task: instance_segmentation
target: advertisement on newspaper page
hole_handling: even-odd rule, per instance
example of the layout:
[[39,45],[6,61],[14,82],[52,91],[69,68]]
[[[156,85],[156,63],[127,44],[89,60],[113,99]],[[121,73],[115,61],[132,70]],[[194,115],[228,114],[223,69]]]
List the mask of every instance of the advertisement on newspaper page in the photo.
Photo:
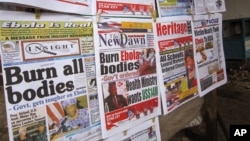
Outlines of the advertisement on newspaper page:
[[104,16],[117,16],[136,17],[151,17],[152,15],[153,10],[155,10],[155,1],[153,0],[125,0],[127,1],[121,0],[97,0],[95,1],[96,13],[101,13],[103,17]]
[[218,13],[217,14],[207,15],[198,15],[194,17],[194,35],[195,51],[195,55],[196,61],[195,59],[196,66],[198,71],[197,72],[199,91],[199,96],[203,96],[212,90],[226,83],[227,82],[226,69],[224,52],[223,48],[222,31],[222,15]]
[[[90,18],[78,17],[72,17],[69,15],[61,15],[57,14],[57,18],[53,20],[45,20],[52,15],[44,13],[39,20],[36,20],[33,13],[2,11],[0,21],[0,44],[4,90],[9,131],[9,137],[10,141],[22,140],[23,137],[30,138],[39,141],[55,140],[59,141],[74,140],[90,140],[94,138],[97,140],[101,138],[101,129],[95,70],[95,62],[93,38],[93,20]],[[26,135],[22,134],[25,131]]]
[[159,118],[157,117],[154,118],[156,119],[149,120],[142,123],[137,126],[135,126],[130,129],[129,129],[125,132],[120,133],[106,139],[103,141],[159,141],[161,140],[160,131],[159,122]]
[[194,2],[194,8],[195,14],[204,14],[211,13],[224,12],[226,11],[225,0],[193,0]]
[[193,0],[156,0],[157,5],[158,9],[159,17],[175,16],[182,15],[191,15],[192,9],[193,11]]
[[193,98],[197,96],[198,89],[197,84],[195,67],[194,56],[193,40],[192,33],[192,27],[191,16],[176,16],[178,17],[159,18],[154,25],[154,29],[156,32],[156,41],[158,45],[156,56],[160,58],[160,63],[157,63],[157,68],[160,68],[159,75],[159,84],[161,91],[162,100],[164,115],[172,111],[184,103]]
[[59,12],[76,14],[87,15],[93,15],[93,11],[94,11],[93,7],[92,0],[41,0],[43,1],[35,0],[0,0],[0,2],[9,3],[13,5],[16,4],[19,6],[27,7],[31,8],[31,7],[35,8],[39,8],[45,10],[54,11]]
[[97,30],[95,30],[95,47],[97,81],[99,102],[100,109],[103,138],[106,138],[130,128],[137,124],[154,117],[160,114],[160,97],[158,87],[158,82],[156,66],[154,39],[154,34],[152,26],[152,20],[148,19],[141,19],[112,18],[108,19],[101,19],[101,21],[97,23]]

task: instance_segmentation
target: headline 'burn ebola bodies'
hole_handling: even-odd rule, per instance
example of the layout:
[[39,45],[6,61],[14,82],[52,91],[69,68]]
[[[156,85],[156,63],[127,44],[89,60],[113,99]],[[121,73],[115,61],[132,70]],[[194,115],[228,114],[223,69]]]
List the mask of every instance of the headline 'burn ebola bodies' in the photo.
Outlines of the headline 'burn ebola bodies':
[[[119,53],[100,53],[100,62],[101,66],[100,67],[101,75],[112,74],[120,72],[123,72],[137,70],[139,69],[139,61],[132,62],[128,62],[126,61],[135,60],[139,60],[139,56],[140,54],[139,52],[134,50],[130,51],[127,51],[123,50],[125,51],[120,51],[120,55]],[[121,62],[118,64],[114,62],[116,62]]]

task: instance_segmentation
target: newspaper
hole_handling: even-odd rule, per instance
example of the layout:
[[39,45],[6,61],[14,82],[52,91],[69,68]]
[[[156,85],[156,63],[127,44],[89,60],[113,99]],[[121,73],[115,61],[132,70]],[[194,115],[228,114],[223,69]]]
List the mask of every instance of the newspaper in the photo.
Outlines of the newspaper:
[[166,17],[157,19],[157,20],[154,26],[154,31],[156,31],[156,35],[155,35],[158,47],[156,51],[157,56],[160,60],[160,63],[157,63],[157,68],[160,68],[158,75],[159,75],[159,83],[162,99],[163,110],[164,114],[166,114],[172,111],[184,103],[193,98],[197,96],[198,89],[197,85],[196,76],[194,57],[194,53],[192,31],[192,23],[191,16],[178,16],[174,17]]
[[225,4],[225,0],[195,0],[193,1],[194,3],[194,11],[196,15],[199,14],[215,13],[220,12],[225,12],[226,10]]
[[159,122],[159,118],[157,117],[154,119],[146,121],[141,124],[137,126],[135,126],[128,130],[121,133],[115,135],[104,140],[107,141],[159,141],[161,140],[160,131]]
[[99,10],[101,12],[102,16],[123,16],[130,17],[128,16],[137,17],[151,17],[152,15],[152,13],[155,8],[155,1],[153,0],[125,0],[127,1],[121,0],[96,0],[96,12],[97,14]]
[[76,16],[43,13],[40,19],[36,20],[34,14],[30,13],[19,12],[1,11],[0,14],[0,45],[2,65],[3,81],[10,141],[19,139],[23,136],[22,132],[27,132],[26,137],[36,140],[56,140],[60,141],[73,140],[97,140],[101,138],[101,131],[97,90],[96,81],[93,30],[93,19]]
[[0,2],[2,2],[10,4],[15,4],[28,7],[38,8],[53,11],[67,13],[79,14],[84,15],[92,15],[92,16],[100,14],[103,16],[116,16],[137,17],[151,17],[152,13],[155,9],[155,1],[153,0],[126,0],[128,1],[120,0],[98,0],[94,1],[90,0],[41,0],[43,1],[35,0],[17,0],[19,1],[13,0],[0,0]]
[[184,15],[190,15],[192,10],[193,10],[193,0],[156,0],[157,5],[158,9],[159,17],[175,16]]
[[36,8],[58,12],[69,13],[85,15],[93,15],[94,10],[93,8],[93,4],[92,0],[41,0],[43,1],[35,0],[0,0],[0,2],[9,3],[13,5],[14,4],[16,4],[18,6],[23,6],[31,8],[31,7]]
[[160,97],[158,87],[158,82],[156,64],[154,40],[154,34],[152,24],[152,20],[148,19],[135,19],[117,18],[105,19],[103,18],[97,25],[95,32],[95,40],[96,38],[95,47],[97,81],[100,111],[101,116],[102,132],[103,138],[106,138],[121,132],[130,128],[137,124],[154,117],[160,114]]
[[224,52],[223,48],[222,31],[222,15],[218,13],[217,14],[207,15],[198,15],[194,17],[194,32],[195,52],[197,76],[198,77],[199,95],[203,96],[212,90],[226,83],[227,82],[226,69]]

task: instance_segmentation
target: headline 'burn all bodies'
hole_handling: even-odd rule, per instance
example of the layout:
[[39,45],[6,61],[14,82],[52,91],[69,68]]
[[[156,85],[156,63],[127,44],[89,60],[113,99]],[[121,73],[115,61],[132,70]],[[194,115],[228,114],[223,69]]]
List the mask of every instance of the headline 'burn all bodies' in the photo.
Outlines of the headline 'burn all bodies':
[[128,105],[127,99],[122,96],[124,95],[117,95],[117,89],[116,84],[115,82],[111,82],[110,84],[109,82],[109,86],[108,90],[110,95],[107,97],[106,97],[104,101],[105,105],[104,104],[105,108],[109,108],[105,110],[107,111],[105,112],[108,112],[119,109],[120,108],[122,108]]

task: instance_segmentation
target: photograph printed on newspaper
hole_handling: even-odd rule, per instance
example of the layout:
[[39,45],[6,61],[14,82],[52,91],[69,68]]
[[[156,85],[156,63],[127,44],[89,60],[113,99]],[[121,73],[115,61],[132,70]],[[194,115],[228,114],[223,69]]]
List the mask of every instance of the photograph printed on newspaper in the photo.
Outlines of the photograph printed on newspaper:
[[172,111],[181,105],[197,96],[198,89],[194,58],[193,38],[192,35],[192,23],[191,16],[177,16],[175,17],[169,17],[159,18],[154,25],[154,29],[156,32],[156,41],[158,46],[156,56],[160,58],[160,63],[157,63],[157,68],[160,68],[159,74],[159,83],[162,99],[163,109],[164,115]]
[[194,18],[194,33],[195,57],[195,61],[196,65],[199,95],[203,96],[211,91],[216,88],[226,83],[227,81],[225,58],[224,53],[222,35],[222,14],[216,13],[217,14],[205,15],[196,15]]
[[[90,140],[90,138],[101,139],[101,131],[97,90],[96,82],[93,30],[93,19],[87,17],[57,14],[43,13],[41,18],[38,21],[32,13],[7,11],[1,11],[0,24],[0,47],[1,53],[4,93],[5,94],[6,108],[10,141],[15,141],[27,136],[36,140],[56,140],[60,141],[73,140]],[[58,17],[55,20],[54,16]],[[20,133],[27,133],[26,135]]]
[[108,19],[101,19],[101,21],[97,23],[97,30],[94,30],[96,34],[94,38],[98,40],[95,41],[96,59],[96,68],[98,92],[103,138],[106,138],[130,128],[137,124],[156,116],[160,114],[160,97],[158,87],[158,83],[155,52],[154,39],[154,34],[152,24],[152,20],[148,19],[137,19],[115,18]]

